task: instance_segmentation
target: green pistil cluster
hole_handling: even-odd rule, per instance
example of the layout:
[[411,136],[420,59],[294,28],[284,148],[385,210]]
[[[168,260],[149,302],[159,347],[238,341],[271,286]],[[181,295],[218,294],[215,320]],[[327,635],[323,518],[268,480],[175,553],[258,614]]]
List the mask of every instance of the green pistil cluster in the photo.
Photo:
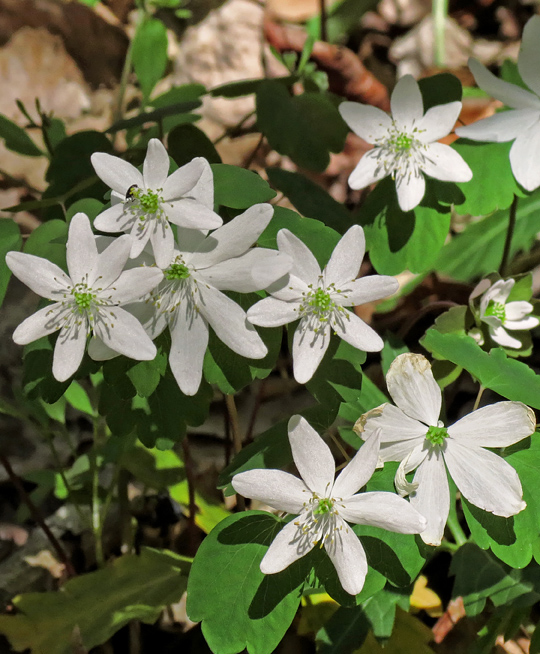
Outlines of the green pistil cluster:
[[185,264],[181,263],[174,263],[164,272],[166,279],[171,280],[178,280],[187,279],[190,275],[189,268]]
[[399,133],[394,139],[394,146],[397,150],[402,151],[406,151],[410,150],[413,144],[413,138],[407,134],[403,133]]
[[77,309],[81,314],[90,309],[97,296],[88,290],[81,291],[73,290],[72,294],[74,298]]
[[304,296],[304,300],[299,310],[301,315],[313,315],[321,322],[327,322],[333,311],[341,309],[341,307],[335,303],[330,294],[329,290],[335,293],[340,293],[342,292],[334,288],[332,283],[328,289],[325,289],[320,287],[315,290],[308,291]]
[[447,429],[443,427],[430,426],[426,435],[427,440],[434,445],[443,445],[444,441],[449,435]]
[[503,303],[499,303],[492,301],[490,301],[485,311],[485,316],[492,316],[497,318],[504,322],[506,317],[505,309],[505,305]]
[[321,515],[333,512],[333,500],[330,498],[325,498],[319,500],[317,508],[314,509],[313,513],[316,515]]
[[147,190],[145,194],[140,188],[134,188],[131,192],[129,200],[134,200],[134,207],[146,214],[157,214],[160,210],[160,203],[162,200],[159,194],[163,189],[158,189],[157,191]]

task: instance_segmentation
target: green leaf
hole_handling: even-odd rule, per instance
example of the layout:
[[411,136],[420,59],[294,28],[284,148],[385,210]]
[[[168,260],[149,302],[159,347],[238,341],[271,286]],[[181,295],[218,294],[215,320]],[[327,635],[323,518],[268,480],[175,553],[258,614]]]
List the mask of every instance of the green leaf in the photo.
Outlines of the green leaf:
[[67,135],[66,133],[65,124],[61,119],[55,118],[49,118],[44,120],[45,129],[51,147],[53,151],[54,151],[61,141],[65,139]]
[[132,45],[132,58],[133,66],[142,90],[144,101],[147,101],[153,88],[163,75],[168,61],[167,53],[168,41],[166,28],[160,20],[148,18],[141,23],[136,32]]
[[201,106],[200,100],[189,100],[158,108],[152,111],[145,111],[131,118],[118,121],[106,130],[106,133],[113,133],[122,130],[141,126],[147,123],[157,123],[161,121],[165,122],[168,117],[178,117],[182,116],[182,122],[189,122],[198,120],[198,116],[188,113],[192,110]]
[[71,406],[77,410],[92,416],[94,416],[96,413],[89,398],[87,393],[78,381],[73,381],[66,391],[64,396],[66,400]]
[[462,596],[467,615],[476,616],[484,609],[487,598],[491,600],[496,607],[510,604],[514,609],[520,606],[529,606],[537,602],[540,598],[538,590],[540,579],[540,570],[539,566],[530,567],[522,571],[510,569],[494,560],[488,553],[483,551],[472,543],[466,543],[453,556],[449,573],[456,576],[453,592],[454,597]]
[[319,645],[317,651],[321,654],[348,654],[357,650],[364,642],[368,634],[370,627],[370,623],[366,616],[362,607],[358,606],[353,608],[340,607],[332,616],[316,636]]
[[288,171],[277,168],[267,168],[266,170],[270,183],[285,195],[302,215],[319,220],[340,233],[344,233],[354,222],[352,216],[345,206],[338,202],[320,186],[300,173]]
[[89,218],[92,224],[97,216],[103,211],[104,204],[95,198],[84,198],[77,201],[70,205],[70,206],[66,213],[66,219],[69,224],[73,216],[80,212],[85,213]]
[[0,113],[0,138],[4,140],[6,148],[19,154],[35,157],[45,156],[44,152],[38,148],[29,136],[27,132],[5,116]]
[[267,202],[276,196],[276,193],[263,178],[255,172],[231,165],[216,163],[211,165],[214,176],[214,199],[216,204],[236,209],[246,209],[257,203]]
[[[256,92],[261,85],[266,81],[263,77],[259,79],[252,79],[226,83],[216,87],[209,92],[212,97],[217,97],[234,98],[249,95]],[[292,86],[299,78],[295,75],[278,78],[274,80],[284,86]]]
[[[501,261],[509,220],[508,211],[503,210],[469,225],[463,233],[455,237],[442,249],[434,267],[439,271],[445,273],[457,280],[468,281],[479,277],[498,269]],[[538,213],[540,209],[540,192],[535,192],[529,196],[519,200],[516,215],[516,224],[510,250],[510,260],[521,250],[527,251],[536,239],[538,228]]]
[[305,563],[302,559],[280,573],[264,576],[259,567],[268,546],[274,539],[281,525],[277,518],[267,513],[250,511],[231,516],[223,521],[206,537],[198,551],[190,573],[188,588],[187,613],[193,621],[202,621],[202,630],[206,640],[214,654],[238,654],[246,648],[249,654],[272,654],[294,618],[300,601],[301,589],[307,572]]
[[508,358],[505,352],[499,348],[492,349],[489,354],[483,351],[470,336],[450,333],[444,334],[434,329],[429,329],[424,338],[425,347],[441,358],[446,359],[462,367],[477,379],[484,387],[492,389],[509,400],[520,401],[532,407],[540,409],[540,376],[536,374],[525,364],[514,359]]
[[[394,275],[407,269],[413,272],[420,273],[430,269],[435,262],[448,234],[450,223],[450,214],[448,208],[440,207],[436,209],[423,203],[410,212],[403,212],[398,205],[394,181],[390,178],[386,178],[371,192],[362,208],[361,218],[364,229],[372,263],[379,274]],[[442,188],[440,183],[430,180],[431,187]]]
[[314,93],[305,93],[301,96],[292,97],[284,85],[274,80],[267,80],[258,86],[256,95],[257,113],[257,126],[266,137],[271,147],[282,154],[287,155],[300,167],[318,172],[325,170],[329,163],[329,151],[338,152],[343,148],[348,129],[333,103],[324,94]]
[[460,81],[456,76],[449,73],[442,73],[428,77],[419,80],[419,85],[423,101],[424,113],[434,106],[462,100],[462,86]]
[[533,434],[528,448],[517,451],[505,456],[505,460],[516,469],[523,487],[523,497],[528,506],[516,515],[507,519],[487,513],[463,500],[463,507],[466,519],[476,543],[483,549],[490,548],[494,555],[507,564],[515,568],[523,568],[529,564],[533,555],[533,548],[540,535],[540,501],[538,497],[538,478],[540,474],[540,435]]
[[273,218],[267,228],[258,239],[258,246],[277,249],[276,237],[279,230],[285,228],[289,230],[306,244],[316,258],[320,266],[324,268],[340,238],[340,234],[333,229],[314,219],[300,217],[295,211],[275,206]]
[[[376,7],[378,0],[339,0],[332,4],[328,11],[326,25],[328,42],[332,43],[343,41],[353,29],[356,29],[360,22],[361,17],[368,11]],[[308,33],[318,40],[320,40],[320,16],[317,15],[307,21],[307,25]]]
[[387,331],[384,336],[384,346],[381,352],[383,374],[386,376],[391,365],[395,358],[401,354],[409,352],[409,348],[405,344],[398,336]]
[[142,361],[133,366],[127,371],[127,375],[134,386],[138,394],[143,397],[149,397],[156,389],[161,379],[165,374],[167,363],[167,357],[161,350],[153,361]]
[[0,632],[8,638],[18,652],[30,647],[34,654],[71,654],[74,650],[74,630],[78,628],[84,647],[88,650],[107,641],[115,632],[132,620],[140,620],[147,623],[154,623],[164,607],[178,601],[185,590],[190,560],[165,550],[142,548],[140,556],[124,555],[105,569],[79,576],[66,582],[58,592],[32,593],[17,596],[13,602],[19,612],[14,616],[0,616]]
[[172,129],[168,137],[168,150],[170,155],[179,166],[189,163],[193,158],[201,156],[208,160],[212,164],[221,164],[221,158],[209,138],[205,135],[203,131],[193,125],[180,125]]
[[18,251],[21,249],[22,239],[19,227],[14,221],[8,218],[4,218],[0,220],[0,306],[2,305],[10,278],[11,278],[11,272],[5,261],[6,254],[10,251]]
[[514,177],[510,166],[509,151],[513,142],[499,143],[480,143],[460,138],[452,147],[463,157],[473,172],[473,177],[471,181],[457,184],[465,196],[465,201],[455,206],[455,210],[460,214],[485,215],[497,210],[507,209],[511,204],[515,195],[523,195]]
[[66,247],[68,232],[68,227],[65,221],[59,220],[51,220],[42,224],[33,231],[27,240],[24,248],[24,252],[50,260],[65,270],[66,268]]

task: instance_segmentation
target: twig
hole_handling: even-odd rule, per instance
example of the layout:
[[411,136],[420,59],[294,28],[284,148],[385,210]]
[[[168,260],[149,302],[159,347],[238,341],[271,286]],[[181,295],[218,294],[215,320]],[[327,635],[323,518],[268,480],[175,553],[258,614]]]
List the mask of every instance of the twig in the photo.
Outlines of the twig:
[[326,9],[325,0],[319,0],[320,14],[320,40],[324,42],[328,41],[327,26],[327,14]]
[[[225,397],[228,414],[232,432],[234,449],[237,454],[242,450],[242,439],[239,426],[238,415],[234,398],[234,395],[230,394],[226,394]],[[245,501],[243,497],[237,494],[237,505],[240,511],[245,510]]]
[[503,277],[507,274],[508,262],[512,239],[515,227],[518,201],[518,197],[515,195],[509,211],[509,220],[501,263],[499,269],[499,274]]
[[0,462],[5,469],[10,480],[17,490],[20,496],[22,502],[26,504],[34,520],[41,528],[47,537],[59,558],[65,566],[67,576],[72,577],[76,575],[75,571],[64,549],[56,537],[49,528],[40,512],[26,491],[20,479],[13,469],[9,461],[5,456],[0,454]]

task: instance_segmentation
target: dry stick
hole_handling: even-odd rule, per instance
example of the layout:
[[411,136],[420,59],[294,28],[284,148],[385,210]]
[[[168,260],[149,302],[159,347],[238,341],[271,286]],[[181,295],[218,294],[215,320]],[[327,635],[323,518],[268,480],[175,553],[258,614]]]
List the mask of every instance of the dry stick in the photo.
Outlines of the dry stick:
[[35,521],[41,528],[47,537],[59,558],[65,566],[66,572],[70,578],[76,575],[75,571],[64,549],[56,537],[49,528],[40,512],[26,491],[20,479],[13,469],[9,461],[5,456],[0,454],[0,462],[5,469],[10,480],[17,490],[23,503],[25,503]]
[[509,222],[501,263],[499,269],[499,273],[503,278],[507,273],[508,262],[512,238],[514,232],[516,220],[518,198],[515,194],[509,213]]
[[319,0],[320,14],[320,40],[324,42],[328,41],[327,28],[327,16],[326,9],[325,0]]
[[[237,409],[235,404],[234,395],[230,394],[225,394],[226,404],[233,437],[233,442],[235,453],[238,454],[242,449],[242,440],[240,432]],[[246,508],[244,499],[241,495],[237,494],[237,506],[240,511],[244,511]]]

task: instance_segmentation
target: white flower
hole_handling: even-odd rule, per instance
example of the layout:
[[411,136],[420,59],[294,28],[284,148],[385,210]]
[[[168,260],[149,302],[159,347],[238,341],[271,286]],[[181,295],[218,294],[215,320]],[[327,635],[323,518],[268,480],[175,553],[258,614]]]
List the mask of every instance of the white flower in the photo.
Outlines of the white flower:
[[374,434],[348,464],[335,481],[335,463],[329,447],[303,417],[297,415],[291,418],[287,427],[293,458],[302,479],[279,470],[258,469],[239,473],[232,478],[232,486],[241,495],[258,500],[276,509],[292,514],[298,514],[298,518],[285,526],[271,544],[260,565],[261,571],[267,575],[281,571],[313,549],[318,544],[324,547],[335,567],[341,583],[346,592],[356,596],[362,589],[368,568],[365,552],[360,541],[347,523],[371,525],[399,533],[412,534],[421,532],[426,524],[425,519],[405,501],[390,492],[375,492],[355,493],[369,481],[376,467],[379,449],[379,434]]
[[288,230],[282,228],[277,237],[279,251],[289,254],[294,263],[290,276],[283,286],[269,289],[271,295],[251,307],[248,312],[248,320],[255,325],[270,327],[283,325],[300,319],[293,341],[293,363],[295,379],[302,384],[310,380],[321,361],[328,347],[332,329],[348,343],[361,350],[368,351],[380,351],[384,345],[382,339],[356,315],[343,307],[362,304],[386,297],[397,291],[398,283],[393,277],[376,275],[356,280],[365,251],[365,241],[363,229],[356,224],[349,229],[336,246],[327,265],[322,273],[315,257],[306,245]]
[[535,316],[530,315],[533,310],[532,303],[525,301],[506,302],[515,283],[514,279],[508,280],[499,280],[489,287],[489,280],[482,280],[473,291],[470,298],[470,302],[481,295],[479,311],[480,320],[489,326],[489,333],[493,341],[504,347],[519,348],[523,345],[519,340],[510,335],[507,330],[528,330],[540,325],[540,320]]
[[350,102],[343,102],[338,108],[345,121],[356,134],[375,147],[364,155],[349,177],[349,186],[354,189],[361,189],[390,175],[395,180],[399,206],[404,211],[412,210],[419,204],[425,194],[425,183],[424,174],[442,181],[465,182],[472,178],[472,171],[459,154],[449,146],[436,142],[451,131],[461,111],[461,102],[454,102],[432,107],[424,115],[423,102],[418,84],[411,75],[406,75],[399,80],[391,96],[392,117],[376,107]]
[[130,253],[131,241],[127,235],[117,239],[100,254],[87,215],[78,212],[71,220],[67,244],[67,264],[69,275],[48,260],[26,253],[8,252],[6,262],[13,274],[37,294],[55,302],[38,311],[18,326],[13,335],[14,342],[23,345],[59,330],[61,330],[55,345],[52,372],[57,380],[64,381],[74,374],[82,360],[90,331],[116,352],[137,360],[152,360],[156,354],[156,348],[137,319],[118,306],[134,301],[154,288],[163,278],[162,272],[155,268],[139,268],[122,272]]
[[[420,536],[427,544],[440,545],[449,511],[450,499],[446,468],[463,496],[471,503],[498,516],[508,517],[518,513],[527,506],[522,499],[522,487],[516,471],[501,457],[483,448],[506,447],[532,434],[535,429],[535,417],[532,410],[520,402],[504,401],[478,409],[446,429],[439,419],[441,404],[441,391],[433,376],[429,362],[422,355],[406,353],[398,356],[392,364],[386,378],[388,390],[396,405],[384,404],[361,417],[355,426],[355,430],[364,439],[369,439],[374,431],[382,430],[380,457],[382,461],[401,461],[395,480],[397,490],[403,495],[411,494],[410,503],[428,520],[428,527]],[[405,475],[418,467],[412,484],[407,482]]]
[[[247,358],[260,359],[267,355],[267,348],[254,328],[246,319],[246,312],[234,301],[222,292],[226,290],[247,293],[263,289],[287,274],[293,264],[287,255],[265,248],[251,248],[272,218],[274,208],[268,204],[257,204],[209,235],[200,231],[178,228],[178,247],[174,252],[172,262],[164,271],[165,280],[142,302],[127,308],[139,318],[152,338],[156,338],[168,325],[171,335],[170,366],[180,388],[187,395],[195,395],[201,383],[204,356],[208,345],[210,324],[220,340],[237,353]],[[96,341],[91,355],[97,359],[108,358],[111,354]]]
[[526,190],[531,191],[540,186],[540,158],[538,154],[540,150],[540,16],[533,16],[526,25],[523,32],[522,46],[518,59],[518,68],[520,75],[531,91],[526,90],[519,86],[499,79],[477,60],[473,58],[469,58],[469,67],[479,87],[513,110],[503,111],[470,125],[456,129],[456,135],[477,141],[507,142],[516,139],[510,150],[510,163],[515,178]]
[[197,158],[176,170],[172,175],[168,176],[170,162],[166,149],[158,139],[150,139],[142,174],[130,163],[106,153],[94,153],[90,159],[97,174],[112,190],[112,206],[97,217],[94,224],[97,229],[107,232],[130,232],[132,239],[131,258],[137,257],[143,250],[147,242],[151,242],[157,265],[163,269],[171,262],[174,246],[174,237],[169,222],[184,227],[198,229],[212,229],[222,226],[222,219],[213,210],[213,175],[208,162],[202,158]]

